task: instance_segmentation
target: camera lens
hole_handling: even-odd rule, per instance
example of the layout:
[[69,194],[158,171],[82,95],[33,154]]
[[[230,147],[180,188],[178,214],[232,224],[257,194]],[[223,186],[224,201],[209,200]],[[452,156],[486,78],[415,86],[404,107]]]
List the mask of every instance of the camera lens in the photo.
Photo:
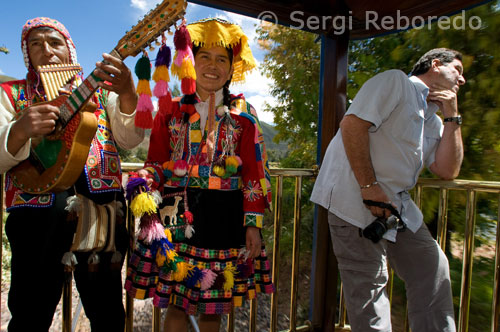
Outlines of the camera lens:
[[375,243],[379,242],[382,238],[387,229],[385,222],[385,220],[381,218],[378,218],[374,221],[363,230],[363,235],[364,237],[369,239],[373,242]]

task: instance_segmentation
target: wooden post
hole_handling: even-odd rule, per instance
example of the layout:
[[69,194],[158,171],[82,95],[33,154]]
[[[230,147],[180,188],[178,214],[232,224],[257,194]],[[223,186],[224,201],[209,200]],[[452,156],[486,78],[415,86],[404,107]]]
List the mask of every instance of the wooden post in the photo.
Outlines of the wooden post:
[[[318,144],[318,161],[321,162],[329,143],[337,131],[341,120],[346,110],[347,57],[349,37],[348,33],[341,35],[321,36],[321,54],[320,102]],[[337,276],[338,270],[331,243],[326,210],[320,207],[317,211],[314,227],[314,238],[313,257],[310,319],[313,324],[315,331],[334,331],[335,325],[336,296],[337,286]]]

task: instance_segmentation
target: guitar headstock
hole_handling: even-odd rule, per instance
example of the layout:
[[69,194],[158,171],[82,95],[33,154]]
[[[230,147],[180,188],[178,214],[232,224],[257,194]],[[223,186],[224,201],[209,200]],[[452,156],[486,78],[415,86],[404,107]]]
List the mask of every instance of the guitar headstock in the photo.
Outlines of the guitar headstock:
[[153,9],[127,33],[118,43],[115,49],[122,57],[123,59],[129,56],[135,56],[140,53],[142,49],[155,40],[160,37],[163,32],[173,25],[179,20],[183,18],[187,4],[187,0],[164,0]]

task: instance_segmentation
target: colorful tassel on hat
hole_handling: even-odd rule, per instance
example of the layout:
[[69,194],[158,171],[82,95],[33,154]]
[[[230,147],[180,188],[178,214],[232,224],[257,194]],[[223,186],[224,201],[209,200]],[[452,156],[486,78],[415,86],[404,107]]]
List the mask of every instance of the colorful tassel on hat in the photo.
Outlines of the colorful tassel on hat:
[[149,82],[151,78],[151,64],[146,52],[144,52],[143,56],[139,59],[135,67],[135,72],[139,80],[137,86],[137,93],[139,97],[137,105],[135,119],[135,123],[136,127],[147,129],[152,128],[153,124],[153,120],[152,113],[154,109],[151,99],[152,94],[150,89]]
[[172,99],[168,83],[170,80],[168,69],[170,65],[171,59],[171,51],[169,47],[165,45],[165,38],[166,37],[162,36],[162,45],[159,50],[157,56],[155,63],[155,70],[153,74],[153,79],[156,83],[155,87],[153,91],[154,95],[158,98],[158,112],[165,114],[172,114]]

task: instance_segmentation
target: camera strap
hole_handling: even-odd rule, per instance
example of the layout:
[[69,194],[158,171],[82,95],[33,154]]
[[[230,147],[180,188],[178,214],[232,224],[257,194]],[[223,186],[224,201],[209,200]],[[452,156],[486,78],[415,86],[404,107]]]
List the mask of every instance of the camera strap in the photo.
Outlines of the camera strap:
[[406,225],[403,220],[401,216],[397,210],[393,205],[389,203],[381,202],[370,200],[363,200],[364,205],[372,206],[381,207],[379,208],[388,209],[391,213],[391,214],[397,217],[398,219],[398,225],[397,230],[400,231],[406,229]]

